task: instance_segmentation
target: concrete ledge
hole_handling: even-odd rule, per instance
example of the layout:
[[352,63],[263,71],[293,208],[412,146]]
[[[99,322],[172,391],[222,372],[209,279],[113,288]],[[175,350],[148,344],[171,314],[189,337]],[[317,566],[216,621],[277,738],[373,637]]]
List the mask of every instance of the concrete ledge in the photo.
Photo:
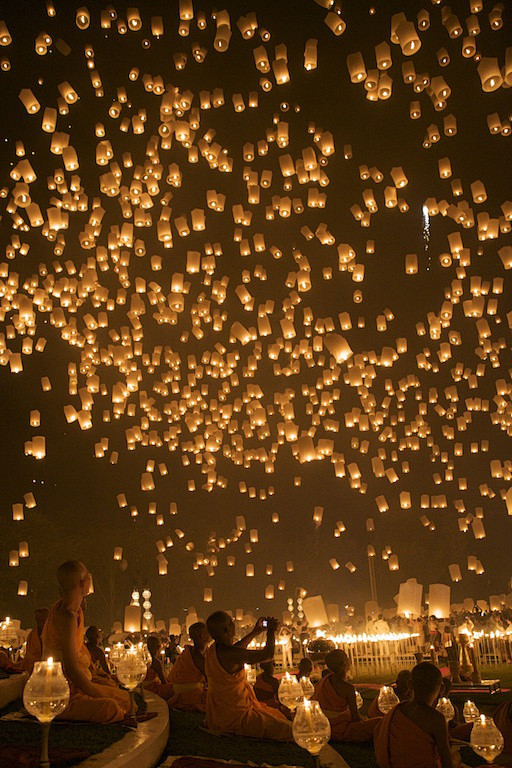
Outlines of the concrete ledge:
[[28,673],[24,672],[22,673],[13,675],[8,678],[0,680],[0,709],[4,708],[10,703],[15,700],[22,697],[22,695],[25,684],[29,677]]
[[159,763],[168,740],[169,732],[169,713],[167,704],[162,698],[146,692],[145,697],[148,707],[148,711],[154,711],[158,713],[156,718],[139,724],[137,730],[132,731],[106,749],[80,763],[80,768],[155,768]]

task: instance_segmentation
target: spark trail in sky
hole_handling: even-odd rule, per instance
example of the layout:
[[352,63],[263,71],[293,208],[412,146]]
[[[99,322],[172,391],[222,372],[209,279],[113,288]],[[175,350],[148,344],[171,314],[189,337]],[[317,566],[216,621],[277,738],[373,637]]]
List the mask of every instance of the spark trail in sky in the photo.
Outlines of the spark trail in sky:
[[430,236],[430,218],[428,208],[425,204],[422,208],[422,235],[424,242],[424,250],[426,255],[428,256],[427,261],[427,271],[429,271],[431,264],[431,260],[429,252]]

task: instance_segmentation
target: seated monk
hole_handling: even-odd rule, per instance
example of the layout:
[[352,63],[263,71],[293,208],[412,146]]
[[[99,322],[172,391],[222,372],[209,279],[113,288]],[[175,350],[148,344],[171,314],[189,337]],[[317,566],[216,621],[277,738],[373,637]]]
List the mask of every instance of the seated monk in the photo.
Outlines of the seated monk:
[[[234,643],[235,623],[227,613],[219,611],[212,614],[207,621],[209,633],[215,642],[205,651],[205,668],[208,685],[206,705],[206,726],[214,731],[266,739],[292,741],[291,724],[281,712],[258,701],[252,687],[246,680],[244,665],[260,663],[273,659],[275,647],[275,633],[279,625],[276,618],[266,619],[260,618],[252,631],[238,642]],[[248,650],[249,643],[266,628],[264,622],[268,622],[266,643],[264,647],[258,650]]]
[[82,602],[91,589],[92,579],[85,565],[78,561],[67,561],[58,567],[57,576],[60,587],[61,597],[52,608],[42,631],[42,658],[52,657],[61,662],[70,687],[70,698],[67,709],[58,717],[65,720],[107,723],[122,721],[130,710],[130,697],[127,691],[123,691],[112,684],[106,685],[93,683],[93,672],[91,668],[91,658],[84,643],[84,621]]
[[111,675],[104,651],[100,644],[102,637],[102,630],[92,624],[85,632],[85,643],[91,657],[93,663],[108,676]]
[[[402,670],[398,673],[396,681],[393,687],[400,701],[406,701],[411,699],[412,693],[409,683],[411,678],[411,670]],[[386,713],[381,711],[378,705],[378,695],[371,702],[368,708],[368,717],[384,717]]]
[[299,679],[303,677],[311,678],[313,670],[313,665],[312,660],[306,657],[301,659],[298,666],[297,677]]
[[35,626],[30,632],[26,641],[24,658],[18,662],[16,666],[18,670],[26,671],[31,675],[35,662],[40,661],[42,657],[42,651],[41,634],[45,623],[50,613],[49,609],[45,608],[40,608],[35,611]]
[[337,649],[328,653],[325,659],[329,673],[317,683],[312,699],[318,701],[322,710],[329,720],[331,725],[331,739],[336,741],[357,742],[371,741],[376,726],[380,722],[380,718],[362,719],[358,711],[354,686],[345,680],[350,666],[350,661],[346,653],[342,650]]
[[451,755],[448,737],[448,732],[444,716],[434,708],[442,685],[442,676],[440,670],[429,662],[422,662],[413,668],[411,676],[412,700],[403,702],[394,707],[384,718],[380,720],[374,734],[374,744],[377,763],[380,768],[454,768],[459,755]]
[[166,678],[164,673],[160,656],[161,656],[162,644],[160,637],[152,635],[147,638],[146,645],[151,655],[152,661],[148,669],[143,685],[145,689],[160,696],[166,700],[173,695],[173,686]]
[[279,685],[279,681],[273,676],[274,668],[274,659],[266,662],[261,662],[260,666],[263,671],[256,677],[253,688],[255,694],[258,701],[263,702],[269,706],[281,709],[281,705],[277,696]]
[[169,673],[169,680],[173,688],[174,695],[167,700],[170,708],[182,710],[193,710],[205,712],[206,706],[205,650],[210,638],[206,624],[202,622],[196,622],[189,627],[189,636],[193,643],[192,647],[187,645],[177,658]]
[[497,708],[493,716],[496,725],[502,734],[504,739],[504,749],[503,756],[509,758],[512,756],[512,701],[506,701]]
[[4,650],[0,648],[0,670],[1,670],[9,674],[14,672],[21,671],[17,669],[14,663],[11,659],[8,653]]

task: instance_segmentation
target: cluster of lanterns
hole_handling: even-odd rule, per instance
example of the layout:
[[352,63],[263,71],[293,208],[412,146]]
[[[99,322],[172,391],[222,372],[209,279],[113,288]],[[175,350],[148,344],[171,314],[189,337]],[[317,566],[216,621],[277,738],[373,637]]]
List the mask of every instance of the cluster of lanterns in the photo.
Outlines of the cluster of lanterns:
[[[357,135],[338,152],[336,130],[321,127],[292,96],[296,63],[255,12],[234,19],[226,9],[210,12],[189,0],[182,0],[163,18],[128,7],[125,18],[110,5],[98,12],[79,6],[74,17],[82,49],[69,45],[56,8],[47,0],[48,25],[35,38],[32,82],[19,80],[9,19],[0,22],[1,67],[20,93],[10,141],[11,165],[0,192],[7,233],[0,267],[2,375],[33,375],[30,354],[45,356],[48,346],[68,356],[67,389],[60,418],[71,432],[104,431],[89,448],[95,459],[139,476],[139,491],[119,490],[116,503],[134,519],[144,512],[162,532],[155,541],[158,574],[165,577],[180,540],[193,568],[209,576],[242,560],[247,578],[255,576],[255,564],[246,561],[261,538],[239,515],[229,531],[206,533],[200,543],[189,532],[186,503],[179,508],[181,529],[173,524],[177,501],[165,501],[170,476],[190,494],[220,492],[237,482],[244,506],[264,507],[276,488],[262,479],[281,471],[280,457],[289,453],[297,463],[296,488],[314,463],[326,462],[343,491],[374,496],[367,506],[381,515],[417,513],[421,527],[435,533],[437,511],[455,507],[454,531],[472,532],[476,546],[485,536],[486,507],[512,515],[511,462],[493,449],[491,435],[511,434],[511,387],[505,367],[507,326],[512,328],[503,272],[512,268],[512,201],[493,197],[489,180],[476,178],[448,147],[459,136],[460,120],[451,112],[450,62],[466,60],[472,86],[491,98],[512,85],[512,48],[501,49],[502,8],[473,0],[464,24],[447,6],[436,4],[413,17],[403,12],[389,16],[388,37],[372,41],[373,50],[353,52],[349,22],[330,0],[311,2],[311,37],[304,42],[304,77],[312,77],[334,41],[346,62],[341,89],[359,89],[375,111],[403,86],[410,92],[410,124],[423,125],[418,151],[431,150],[430,178],[417,179],[405,160],[386,157],[380,169],[358,151]],[[396,335],[395,295],[383,290],[375,315],[362,287],[385,243],[365,238],[376,221],[386,223],[394,210],[405,217],[416,215],[407,199],[411,185],[424,183],[423,216],[446,234],[438,254],[440,293],[432,295],[431,311],[416,318],[407,337]],[[244,50],[236,50],[236,69],[246,73],[239,92],[228,92],[221,83],[197,90],[190,67],[207,65],[212,83],[217,53],[227,57],[237,34]],[[340,161],[355,190],[346,233],[338,230],[327,201]],[[13,542],[35,500],[29,493],[12,501],[13,525],[7,536],[10,566],[20,568],[29,544]],[[33,436],[23,444],[27,461],[42,461],[52,448],[44,432],[47,417],[42,406],[27,415]],[[105,54],[137,43],[139,52],[118,84],[101,65]],[[173,42],[173,86],[164,73],[149,74],[148,58],[163,40]],[[479,116],[491,144],[510,135],[510,118],[502,109]],[[390,268],[413,283],[425,272],[422,253],[402,253]],[[329,566],[338,572],[354,522],[335,523]],[[229,111],[236,126],[246,111],[256,116],[238,137],[218,127],[216,115]],[[55,95],[40,90],[39,64],[50,54],[71,64],[47,70]],[[18,139],[16,116],[40,130],[40,142],[32,147]],[[471,456],[489,469],[476,488],[460,465]],[[343,297],[332,316],[319,297],[332,280]],[[478,260],[487,241],[492,241],[493,279],[479,273]],[[381,553],[391,572],[399,569],[399,553],[388,543]],[[50,369],[50,355],[40,391],[52,393],[59,374]],[[480,49],[484,25],[498,40],[491,56]],[[315,505],[312,515],[315,530],[336,512]],[[40,152],[50,154],[55,169],[42,184]],[[355,574],[361,557],[353,551],[344,561],[346,572]],[[468,555],[467,569],[478,574],[485,570],[477,554]],[[431,485],[423,481],[422,455],[434,465]],[[81,125],[80,100],[91,106],[92,124]],[[278,568],[268,563],[264,573],[285,590]],[[87,168],[86,143],[93,140],[95,169]],[[150,594],[143,593],[144,620],[152,620]],[[461,565],[453,562],[448,573],[454,582],[462,579]],[[114,559],[126,567],[122,546],[115,546]],[[270,601],[276,594],[273,582],[262,592]],[[214,600],[211,586],[202,593],[206,602]],[[374,518],[366,518],[367,533],[375,531]],[[19,594],[27,594],[28,582],[21,580]],[[207,180],[195,186],[196,170]],[[281,574],[294,572],[290,559]],[[442,24],[441,43],[433,22]],[[442,116],[442,129],[431,117]]]

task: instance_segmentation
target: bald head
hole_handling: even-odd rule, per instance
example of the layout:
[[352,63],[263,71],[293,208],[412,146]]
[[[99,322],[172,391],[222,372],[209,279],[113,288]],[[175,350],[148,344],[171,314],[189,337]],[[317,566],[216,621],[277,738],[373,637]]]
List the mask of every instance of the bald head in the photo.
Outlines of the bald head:
[[232,618],[226,612],[218,611],[210,615],[207,620],[207,628],[211,636],[215,642],[231,644],[234,633],[234,624]]
[[442,684],[442,676],[440,671],[436,666],[429,662],[422,662],[413,668],[411,675],[411,685],[415,699],[424,699],[434,697],[438,694]]
[[196,622],[189,627],[189,634],[190,638],[196,647],[203,648],[207,643],[210,638],[209,632],[207,626],[204,622]]
[[147,638],[146,643],[148,649],[153,659],[158,653],[161,649],[161,640],[158,636],[152,635]]
[[77,560],[71,560],[63,563],[57,568],[57,579],[61,589],[62,594],[68,594],[80,588],[84,587],[86,581],[90,578],[88,570],[82,562]]
[[325,660],[326,665],[331,672],[338,674],[342,673],[347,670],[350,665],[350,662],[346,652],[340,649],[332,650],[326,655]]

